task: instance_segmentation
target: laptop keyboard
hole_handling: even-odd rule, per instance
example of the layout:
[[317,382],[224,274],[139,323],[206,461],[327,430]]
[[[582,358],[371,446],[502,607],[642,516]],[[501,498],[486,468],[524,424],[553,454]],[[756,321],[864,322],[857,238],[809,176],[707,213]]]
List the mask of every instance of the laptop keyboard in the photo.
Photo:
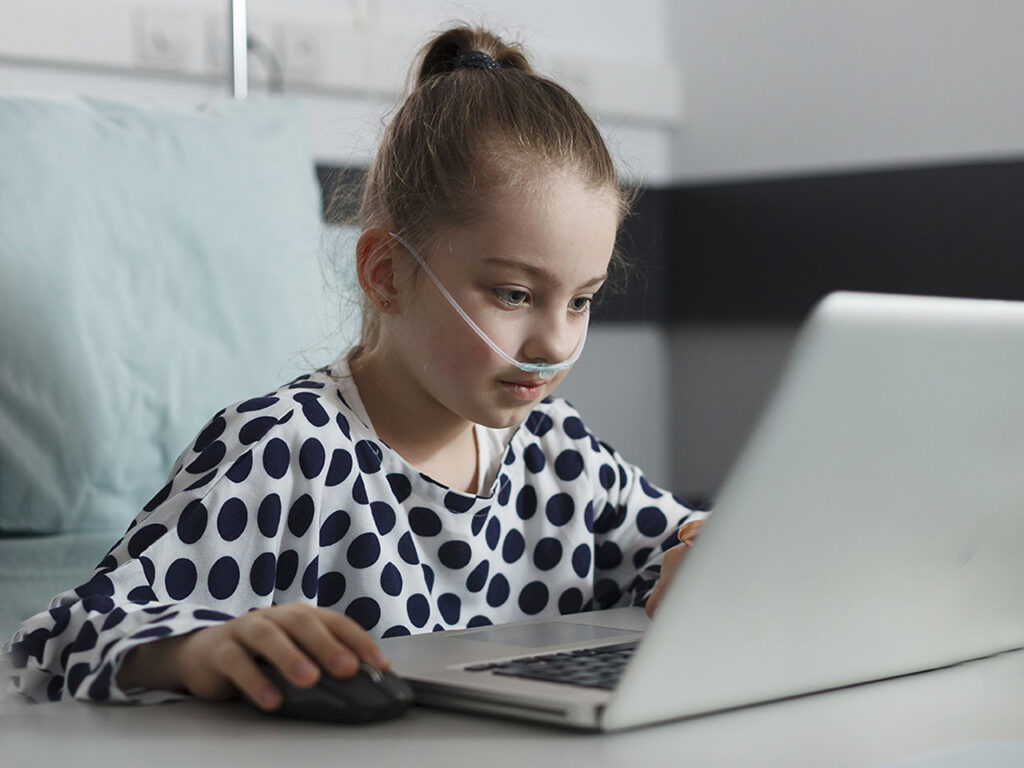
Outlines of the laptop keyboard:
[[625,643],[572,651],[520,658],[504,662],[477,664],[464,667],[467,672],[489,672],[497,675],[546,681],[585,687],[611,690],[616,686],[638,643],[634,641]]

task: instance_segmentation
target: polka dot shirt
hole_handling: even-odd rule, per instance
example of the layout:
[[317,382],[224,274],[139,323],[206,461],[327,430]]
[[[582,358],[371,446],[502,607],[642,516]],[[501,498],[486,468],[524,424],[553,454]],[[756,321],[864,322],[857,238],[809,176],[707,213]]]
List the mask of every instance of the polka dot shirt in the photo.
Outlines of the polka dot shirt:
[[330,368],[302,377],[267,395],[241,402],[216,414],[177,460],[166,485],[150,501],[84,584],[55,597],[48,609],[25,622],[7,646],[17,691],[34,700],[56,700],[67,694],[81,699],[156,703],[181,696],[169,692],[119,689],[114,678],[123,655],[135,645],[216,624],[255,608],[296,601],[344,612],[377,638],[494,624],[646,602],[657,578],[664,551],[675,544],[678,526],[703,514],[689,510],[589,432],[575,410],[562,400],[544,400],[511,435],[487,493],[476,496],[450,489],[414,469],[378,438],[367,419],[344,361]]

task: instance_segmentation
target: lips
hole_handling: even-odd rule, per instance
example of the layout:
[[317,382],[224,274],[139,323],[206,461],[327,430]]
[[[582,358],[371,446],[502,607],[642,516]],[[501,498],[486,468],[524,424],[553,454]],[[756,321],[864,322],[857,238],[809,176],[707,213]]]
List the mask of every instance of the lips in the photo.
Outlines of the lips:
[[503,387],[514,399],[522,401],[531,401],[537,399],[541,394],[545,385],[536,379],[521,381],[502,381],[500,382]]
[[518,386],[535,387],[542,387],[547,381],[533,377],[520,380],[509,380],[506,382]]

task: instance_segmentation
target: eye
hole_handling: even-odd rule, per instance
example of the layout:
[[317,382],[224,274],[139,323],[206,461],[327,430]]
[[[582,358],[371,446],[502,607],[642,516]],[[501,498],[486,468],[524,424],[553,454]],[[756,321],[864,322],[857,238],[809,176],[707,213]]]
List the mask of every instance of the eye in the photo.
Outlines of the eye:
[[593,297],[587,296],[580,296],[571,300],[569,306],[572,312],[580,314],[588,312],[593,302]]
[[512,288],[498,288],[494,291],[500,301],[510,307],[519,307],[525,305],[529,299],[529,295],[525,290]]

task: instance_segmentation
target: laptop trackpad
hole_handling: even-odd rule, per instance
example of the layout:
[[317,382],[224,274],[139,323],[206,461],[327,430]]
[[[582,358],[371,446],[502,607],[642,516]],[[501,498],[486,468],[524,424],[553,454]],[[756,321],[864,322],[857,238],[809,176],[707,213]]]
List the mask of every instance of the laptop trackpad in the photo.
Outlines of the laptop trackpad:
[[625,630],[593,625],[552,621],[529,624],[490,628],[461,634],[460,639],[497,643],[527,647],[542,647],[601,640],[606,638],[637,634],[636,630]]

